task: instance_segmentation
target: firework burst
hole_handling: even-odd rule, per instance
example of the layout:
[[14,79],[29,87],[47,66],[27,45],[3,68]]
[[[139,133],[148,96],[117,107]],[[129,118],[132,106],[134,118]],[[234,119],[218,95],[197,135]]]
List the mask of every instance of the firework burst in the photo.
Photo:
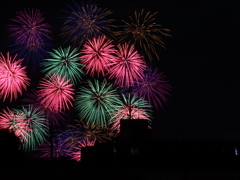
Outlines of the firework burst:
[[161,35],[169,37],[171,37],[170,33],[169,35],[170,30],[162,27],[162,25],[156,23],[155,21],[155,17],[154,17],[157,13],[158,12],[153,13],[152,15],[150,11],[146,13],[145,14],[143,8],[141,12],[136,12],[135,10],[134,17],[129,16],[131,21],[132,22],[127,22],[123,20],[124,25],[121,26],[123,29],[117,32],[116,32],[119,44],[120,43],[127,42],[127,43],[135,45],[139,50],[144,57],[148,57],[148,58],[151,62],[153,59],[153,54],[159,59],[158,55],[156,51],[155,45],[159,45],[165,49],[166,46],[162,39]]
[[13,51],[17,51],[14,53],[18,53],[19,57],[24,58],[24,63],[27,65],[31,65],[35,71],[41,61],[46,55],[46,50],[51,46],[49,42],[50,42],[51,38],[50,37],[51,31],[49,30],[50,26],[49,24],[45,23],[43,23],[44,19],[42,16],[43,14],[37,9],[24,9],[26,10],[17,12],[17,15],[15,19],[11,19],[17,24],[10,24],[8,29],[11,34],[10,33],[10,38],[13,38],[15,44],[11,45],[13,47]]
[[82,56],[82,63],[86,65],[86,67],[85,67],[87,71],[86,73],[88,73],[92,76],[94,76],[95,71],[96,72],[98,77],[101,75],[105,76],[107,71],[108,71],[109,62],[114,60],[115,58],[115,56],[114,55],[116,50],[114,49],[114,45],[110,44],[112,43],[112,40],[107,40],[105,36],[101,36],[97,38],[93,38],[92,40],[88,40],[86,44],[84,44],[84,48],[82,51],[83,55]]
[[10,98],[10,103],[14,98],[16,101],[18,94],[22,95],[22,90],[24,89],[26,90],[30,83],[29,84],[30,79],[27,76],[27,74],[25,70],[27,68],[21,66],[22,59],[16,60],[16,54],[12,59],[9,52],[8,52],[6,58],[1,52],[0,55],[0,97],[3,98],[3,102],[4,101],[8,98]]
[[140,79],[135,85],[132,89],[133,92],[137,93],[139,97],[143,98],[143,99],[148,101],[149,103],[150,104],[157,109],[160,107],[163,108],[163,103],[167,104],[168,102],[167,96],[170,96],[171,86],[169,82],[170,81],[165,80],[166,77],[162,74],[164,73],[158,73],[158,68],[152,69],[154,68],[150,67],[145,71],[144,76],[144,78]]
[[28,132],[30,136],[25,137],[27,138],[27,141],[23,144],[23,148],[26,150],[31,150],[35,148],[37,144],[42,144],[44,141],[46,136],[48,136],[48,131],[47,120],[42,112],[37,109],[34,109],[33,106],[29,105],[28,106],[27,108],[23,107],[22,108],[21,110],[16,109],[14,110],[16,113],[23,114],[23,118],[26,123],[27,121],[27,125],[32,131]]
[[28,121],[25,121],[24,114],[21,112],[14,112],[14,111],[7,108],[7,110],[2,110],[4,111],[0,113],[0,129],[8,129],[11,131],[9,132],[14,132],[15,135],[20,139],[22,143],[28,142],[28,137],[30,137],[30,134],[29,134],[32,130],[28,125]]
[[38,93],[41,100],[41,104],[48,108],[52,111],[57,113],[58,112],[64,110],[71,109],[69,108],[74,105],[72,103],[74,99],[74,97],[73,99],[74,91],[73,84],[69,84],[70,79],[66,80],[65,81],[65,77],[60,77],[60,76],[56,74],[52,74],[47,76],[48,79],[43,78],[40,82],[39,85],[39,89]]
[[102,126],[106,125],[110,118],[110,114],[108,113],[121,101],[119,101],[116,89],[113,88],[113,85],[107,83],[106,79],[100,84],[98,80],[94,80],[93,84],[89,79],[88,82],[89,88],[83,87],[79,88],[79,89],[76,94],[75,107],[76,111],[78,112],[78,116],[82,119],[85,119],[86,122],[93,125],[93,124],[97,125]]
[[85,73],[80,69],[84,66],[79,62],[81,61],[80,56],[80,52],[77,52],[77,48],[71,49],[70,45],[68,48],[66,48],[62,49],[61,47],[57,49],[53,49],[53,52],[49,52],[49,53],[52,57],[53,58],[45,59],[44,60],[42,64],[43,67],[42,72],[48,74],[56,73],[63,77],[64,76],[66,76],[67,79],[71,79],[71,83],[77,84],[82,78],[81,76]]
[[126,43],[123,44],[121,45],[122,44],[117,45],[116,57],[113,62],[112,60],[109,64],[110,68],[109,69],[109,78],[111,79],[115,79],[115,83],[120,86],[127,87],[129,87],[133,85],[134,81],[139,81],[137,80],[143,78],[144,71],[146,67],[147,67],[145,62],[143,60],[141,55],[136,51],[134,46],[133,45],[129,45]]
[[88,40],[98,36],[101,35],[106,35],[112,37],[111,29],[109,28],[114,27],[111,23],[113,22],[113,19],[108,19],[108,16],[113,13],[110,10],[104,9],[98,7],[97,4],[89,2],[86,3],[82,2],[81,4],[77,4],[79,3],[73,1],[73,6],[68,5],[70,11],[65,11],[68,15],[65,19],[64,23],[63,24],[61,36],[62,36],[67,40],[64,42],[70,42],[74,47],[78,47],[78,49],[81,49],[83,44]]
[[152,107],[148,104],[148,102],[140,98],[137,98],[137,95],[131,95],[129,94],[127,98],[122,94],[123,99],[122,104],[122,105],[117,107],[111,114],[112,115],[111,120],[109,124],[111,126],[111,130],[115,132],[116,132],[117,135],[120,131],[120,120],[123,119],[144,119],[149,120],[149,124],[151,121],[151,114],[150,116],[151,110],[148,108]]

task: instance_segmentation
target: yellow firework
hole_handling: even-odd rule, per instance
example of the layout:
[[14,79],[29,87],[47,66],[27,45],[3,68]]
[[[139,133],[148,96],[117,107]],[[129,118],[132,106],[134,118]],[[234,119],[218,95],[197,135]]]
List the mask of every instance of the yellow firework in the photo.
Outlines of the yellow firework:
[[127,22],[123,20],[122,21],[124,24],[118,27],[123,28],[115,33],[118,38],[118,42],[121,43],[126,42],[130,44],[134,44],[139,50],[142,55],[149,60],[152,61],[154,56],[159,60],[159,57],[156,51],[156,45],[159,45],[165,49],[166,47],[165,43],[163,41],[162,36],[164,36],[171,37],[170,33],[169,35],[170,30],[166,28],[163,28],[162,25],[155,23],[155,19],[154,17],[157,13],[158,12],[153,13],[149,12],[145,13],[143,8],[140,13],[136,11],[134,13],[134,17],[129,16],[131,21],[132,22]]

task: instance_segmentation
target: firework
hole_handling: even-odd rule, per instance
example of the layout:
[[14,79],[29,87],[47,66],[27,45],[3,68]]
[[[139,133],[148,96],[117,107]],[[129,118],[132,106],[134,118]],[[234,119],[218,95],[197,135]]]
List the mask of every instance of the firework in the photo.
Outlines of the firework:
[[62,49],[61,47],[57,49],[53,49],[53,52],[49,52],[52,58],[46,59],[43,61],[42,65],[43,67],[42,72],[48,74],[56,73],[63,77],[64,76],[66,76],[67,79],[71,79],[71,83],[73,83],[77,84],[82,79],[81,75],[85,74],[84,73],[81,69],[83,66],[80,62],[80,52],[77,52],[77,48],[71,49],[70,45],[68,48],[66,48]]
[[4,101],[8,98],[10,98],[10,103],[13,99],[17,100],[18,94],[22,95],[22,92],[24,88],[26,90],[28,85],[30,84],[29,81],[30,80],[27,76],[27,74],[25,70],[26,67],[22,67],[21,65],[22,59],[17,60],[15,55],[12,59],[9,52],[8,52],[6,58],[1,52],[0,55],[0,95],[1,99],[3,96],[3,101]]
[[165,80],[166,77],[162,74],[164,73],[158,73],[158,68],[152,69],[154,68],[150,67],[145,71],[144,76],[144,78],[140,79],[135,85],[132,90],[132,91],[137,93],[139,97],[142,97],[143,99],[148,101],[149,103],[150,104],[157,109],[160,107],[163,108],[163,103],[168,103],[167,95],[168,96],[170,96],[171,86],[169,83],[169,81]]
[[156,12],[152,14],[149,10],[149,12],[145,13],[143,9],[140,13],[135,11],[134,16],[134,17],[129,16],[131,21],[132,22],[127,22],[123,20],[121,21],[125,24],[121,26],[123,29],[117,32],[116,33],[118,38],[118,42],[120,43],[127,42],[127,43],[135,45],[139,50],[144,57],[148,57],[148,58],[151,62],[153,59],[153,54],[159,59],[158,55],[156,51],[155,45],[159,45],[165,49],[165,44],[162,39],[161,35],[169,37],[171,37],[170,33],[169,35],[170,30],[166,28],[163,28],[162,25],[156,23],[155,21],[155,17],[154,16],[158,13]]
[[137,95],[131,95],[129,94],[127,98],[122,94],[123,99],[122,104],[122,105],[116,108],[111,114],[112,116],[109,125],[111,125],[111,130],[117,133],[121,132],[120,131],[120,120],[123,119],[144,119],[149,120],[149,124],[151,121],[151,114],[150,116],[151,110],[148,108],[152,107],[148,104],[148,102],[140,98],[137,98]]
[[86,44],[84,44],[84,48],[82,51],[83,55],[82,56],[82,63],[86,65],[86,67],[85,67],[87,71],[86,73],[88,73],[92,76],[94,76],[94,72],[96,72],[98,77],[101,75],[105,76],[107,71],[108,71],[108,66],[109,62],[114,60],[115,58],[114,54],[116,50],[115,50],[113,45],[111,44],[112,42],[112,40],[107,40],[105,36],[101,36],[97,38],[93,38],[92,40],[88,40]]
[[48,79],[43,78],[40,82],[39,85],[39,91],[38,91],[41,102],[44,106],[51,109],[51,111],[56,112],[63,110],[70,109],[71,106],[73,106],[72,102],[74,99],[73,97],[74,93],[73,84],[69,84],[70,79],[66,80],[65,81],[65,77],[60,77],[60,76],[56,74],[52,74],[47,76]]
[[62,142],[61,144],[61,139],[59,142],[59,139],[55,138],[54,138],[50,140],[52,141],[46,140],[45,141],[45,142],[34,149],[37,151],[36,157],[38,158],[47,159],[45,160],[60,159],[62,157],[66,157],[67,155],[66,149],[64,148]]
[[61,36],[62,36],[67,40],[64,42],[70,42],[74,47],[78,47],[78,49],[81,49],[83,44],[88,40],[98,36],[101,35],[106,35],[111,36],[112,34],[110,28],[115,26],[111,24],[113,20],[112,19],[108,19],[108,16],[113,13],[110,10],[104,9],[98,7],[97,4],[89,2],[85,3],[83,2],[80,4],[76,3],[78,2],[73,2],[73,6],[67,5],[69,7],[70,11],[64,11],[69,15],[63,19],[65,19],[63,26],[61,30]]
[[66,114],[62,111],[59,110],[57,113],[52,111],[49,107],[41,103],[41,98],[40,98],[37,90],[35,89],[31,89],[30,91],[26,92],[25,97],[26,98],[20,100],[28,105],[23,105],[27,108],[30,104],[33,108],[33,109],[37,109],[42,112],[45,116],[47,120],[48,124],[48,126],[52,128],[61,126],[60,125],[60,123],[64,123],[66,120]]
[[117,85],[125,87],[129,87],[133,85],[134,81],[137,81],[143,77],[144,71],[147,66],[146,65],[146,64],[143,60],[141,55],[136,51],[134,46],[133,45],[129,45],[126,43],[122,44],[121,46],[121,44],[117,45],[117,50],[115,59],[109,63],[110,68],[109,71],[109,78],[112,79],[114,78]]
[[78,113],[78,115],[81,119],[85,119],[86,122],[93,125],[93,124],[97,125],[102,126],[106,125],[110,118],[110,114],[108,113],[121,101],[119,101],[116,89],[113,88],[113,85],[107,83],[106,79],[100,84],[98,80],[94,80],[93,84],[89,79],[88,82],[89,88],[83,87],[79,88],[79,89],[76,94],[75,105],[76,103],[75,108]]
[[14,39],[14,44],[10,46],[12,46],[15,53],[18,53],[19,57],[24,58],[24,63],[27,65],[32,65],[30,66],[34,68],[35,71],[38,66],[39,66],[39,62],[44,58],[46,54],[46,50],[51,46],[49,42],[50,42],[51,38],[50,37],[51,31],[49,30],[50,26],[49,24],[45,23],[43,23],[44,19],[42,16],[43,14],[37,9],[25,9],[25,10],[17,12],[17,15],[15,19],[11,20],[15,22],[15,24],[10,24],[8,29],[11,34],[10,33],[10,38]]
[[15,112],[12,110],[8,108],[6,109],[8,110],[2,110],[4,111],[0,113],[0,127],[3,129],[8,129],[11,131],[9,132],[14,132],[15,135],[20,139],[22,143],[24,143],[28,141],[28,137],[30,137],[29,131],[30,133],[32,130],[28,125],[28,121],[25,121],[24,114],[20,112]]
[[28,106],[27,108],[23,107],[22,108],[21,110],[15,109],[14,111],[17,113],[23,114],[23,118],[26,123],[27,121],[27,125],[32,131],[28,132],[30,136],[25,137],[27,138],[27,141],[23,144],[23,148],[26,150],[31,150],[35,148],[37,144],[42,144],[46,138],[44,137],[48,135],[48,131],[47,120],[42,112],[37,109],[34,109],[33,106],[29,105]]

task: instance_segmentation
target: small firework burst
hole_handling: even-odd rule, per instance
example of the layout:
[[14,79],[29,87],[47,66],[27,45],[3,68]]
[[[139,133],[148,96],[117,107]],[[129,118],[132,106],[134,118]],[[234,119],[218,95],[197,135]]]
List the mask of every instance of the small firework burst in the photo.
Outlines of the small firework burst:
[[25,90],[26,90],[30,83],[29,84],[30,79],[27,76],[27,74],[25,68],[27,67],[22,67],[21,65],[22,59],[16,60],[16,54],[12,59],[9,52],[8,52],[6,58],[1,52],[0,55],[0,97],[3,97],[3,101],[4,101],[8,98],[10,98],[10,103],[13,99],[17,100],[18,94],[22,95],[23,88]]

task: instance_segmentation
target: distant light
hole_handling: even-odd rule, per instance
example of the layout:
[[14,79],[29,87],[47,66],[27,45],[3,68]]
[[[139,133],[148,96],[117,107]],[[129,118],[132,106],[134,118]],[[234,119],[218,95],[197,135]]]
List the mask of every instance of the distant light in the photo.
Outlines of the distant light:
[[235,145],[234,149],[235,151],[235,155],[238,155],[238,151]]

